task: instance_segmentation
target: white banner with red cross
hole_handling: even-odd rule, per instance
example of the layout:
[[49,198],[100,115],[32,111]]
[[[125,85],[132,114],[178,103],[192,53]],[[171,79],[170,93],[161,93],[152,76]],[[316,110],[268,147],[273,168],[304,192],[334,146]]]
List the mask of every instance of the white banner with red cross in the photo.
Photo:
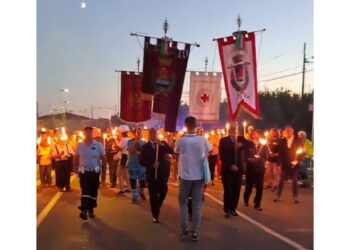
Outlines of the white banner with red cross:
[[257,75],[256,58],[255,39],[255,35],[253,32],[249,33],[245,32],[235,32],[233,36],[217,39],[222,68],[229,107],[229,111],[232,121],[236,119],[240,110],[244,110],[256,119],[260,119],[259,100],[257,86]]
[[189,114],[199,120],[206,121],[214,121],[219,120],[219,113],[221,93],[221,88],[220,86],[222,74],[215,72],[191,72],[190,77],[190,86],[189,109]]

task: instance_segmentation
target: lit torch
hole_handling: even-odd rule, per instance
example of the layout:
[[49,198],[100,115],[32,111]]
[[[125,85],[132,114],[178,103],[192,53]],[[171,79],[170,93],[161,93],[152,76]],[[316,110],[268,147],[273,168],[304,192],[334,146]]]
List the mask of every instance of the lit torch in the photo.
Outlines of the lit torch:
[[256,158],[260,158],[260,153],[263,147],[267,144],[267,140],[262,138],[261,139],[260,137],[259,142],[262,146],[261,145],[256,155],[255,156]]
[[303,151],[303,149],[302,148],[298,148],[296,152],[295,159],[292,163],[293,169],[298,163],[298,157]]
[[205,135],[204,135],[207,140],[209,137],[209,133],[205,133]]
[[228,135],[228,130],[230,126],[229,122],[228,124],[227,122],[225,126],[226,130],[226,135]]
[[243,121],[244,135],[246,134],[246,130],[247,122],[245,121]]

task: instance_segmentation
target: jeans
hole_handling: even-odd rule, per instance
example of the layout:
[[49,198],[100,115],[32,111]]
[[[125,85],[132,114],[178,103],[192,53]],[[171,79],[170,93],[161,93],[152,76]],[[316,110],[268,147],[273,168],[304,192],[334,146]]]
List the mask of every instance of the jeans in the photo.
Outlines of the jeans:
[[179,186],[179,194],[178,198],[180,207],[180,220],[181,228],[183,232],[188,230],[188,214],[187,205],[188,197],[191,196],[192,198],[192,231],[198,233],[200,227],[201,219],[202,194],[204,183],[204,179],[198,180],[186,180],[179,178],[180,181]]
[[298,182],[297,184],[298,178],[298,174],[299,170],[298,169],[294,169],[292,170],[282,170],[280,181],[278,188],[278,190],[277,197],[280,198],[282,194],[284,186],[284,182],[289,179],[287,178],[290,176],[292,180],[293,186],[293,190],[292,188],[294,198],[297,198],[298,196]]
[[51,185],[52,181],[51,174],[52,167],[51,164],[49,165],[41,165],[39,166],[40,176],[40,180],[42,185],[49,184],[47,185]]
[[270,186],[276,188],[277,188],[278,185],[280,180],[281,170],[281,166],[276,163],[271,162],[267,161],[266,161],[265,165],[266,169],[266,174],[268,181],[268,186]]
[[124,182],[126,183],[127,187],[127,189],[129,189],[130,185],[128,174],[128,170],[126,166],[122,166],[119,162],[118,166],[117,171],[118,184],[121,192],[125,190],[124,186]]

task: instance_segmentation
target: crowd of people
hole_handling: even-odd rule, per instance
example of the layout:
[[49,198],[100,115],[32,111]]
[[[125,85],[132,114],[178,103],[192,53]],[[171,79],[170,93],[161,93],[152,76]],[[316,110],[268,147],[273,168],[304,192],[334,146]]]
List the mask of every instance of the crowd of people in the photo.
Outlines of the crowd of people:
[[[186,117],[184,130],[174,133],[168,133],[161,129],[136,127],[132,131],[128,125],[121,125],[117,128],[106,130],[103,134],[99,128],[87,127],[82,131],[75,131],[69,137],[64,128],[53,130],[41,129],[37,144],[37,163],[39,167],[41,187],[53,187],[51,171],[55,172],[55,184],[60,192],[71,192],[70,179],[72,173],[78,173],[81,191],[80,218],[84,220],[95,217],[94,210],[97,206],[97,198],[100,185],[107,186],[106,178],[108,168],[110,189],[118,187],[117,195],[122,196],[130,192],[133,205],[146,200],[145,189],[148,188],[152,219],[153,223],[159,223],[161,207],[166,198],[169,178],[179,187],[178,197],[180,213],[181,238],[198,241],[201,219],[201,209],[204,198],[204,192],[207,186],[204,182],[204,162],[207,161],[209,166],[211,181],[208,185],[217,185],[220,181],[223,186],[224,217],[238,216],[236,210],[239,202],[241,187],[245,186],[243,197],[244,205],[250,207],[250,197],[255,187],[254,208],[258,211],[262,211],[262,203],[263,191],[269,189],[276,194],[274,202],[278,202],[282,196],[285,180],[292,179],[294,203],[299,203],[298,186],[310,187],[311,183],[309,173],[313,160],[313,145],[303,130],[296,134],[292,126],[287,126],[282,130],[272,128],[267,131],[261,131],[249,125],[245,134],[239,136],[237,124],[228,124],[226,130],[214,129],[208,132],[198,127],[195,117]],[[189,216],[193,227],[189,231]]]

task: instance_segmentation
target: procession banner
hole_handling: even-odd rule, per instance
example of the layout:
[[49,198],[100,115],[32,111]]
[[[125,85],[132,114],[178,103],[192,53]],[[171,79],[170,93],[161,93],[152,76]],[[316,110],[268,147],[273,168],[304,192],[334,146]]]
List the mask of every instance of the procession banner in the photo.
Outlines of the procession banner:
[[142,90],[144,100],[153,100],[153,112],[165,115],[164,127],[167,132],[174,132],[176,129],[176,123],[181,97],[184,79],[190,52],[190,44],[185,44],[184,49],[178,49],[176,41],[166,41],[158,38],[156,44],[150,44],[150,37],[146,37],[144,47],[144,56]]
[[206,121],[215,121],[219,120],[219,115],[221,92],[221,86],[220,88],[222,74],[215,72],[191,72],[190,77],[190,87],[189,110],[189,114],[195,117],[199,120]]
[[147,121],[151,119],[152,107],[152,102],[147,100],[142,100],[142,73],[131,72],[121,71],[121,85],[120,108],[120,119],[126,122],[138,123]]
[[232,121],[236,119],[239,112],[242,110],[248,113],[256,119],[260,119],[260,113],[257,86],[257,73],[256,60],[255,39],[255,35],[253,32],[249,33],[245,32],[236,32],[232,36],[218,39],[218,45],[226,92],[229,106],[229,111]]

